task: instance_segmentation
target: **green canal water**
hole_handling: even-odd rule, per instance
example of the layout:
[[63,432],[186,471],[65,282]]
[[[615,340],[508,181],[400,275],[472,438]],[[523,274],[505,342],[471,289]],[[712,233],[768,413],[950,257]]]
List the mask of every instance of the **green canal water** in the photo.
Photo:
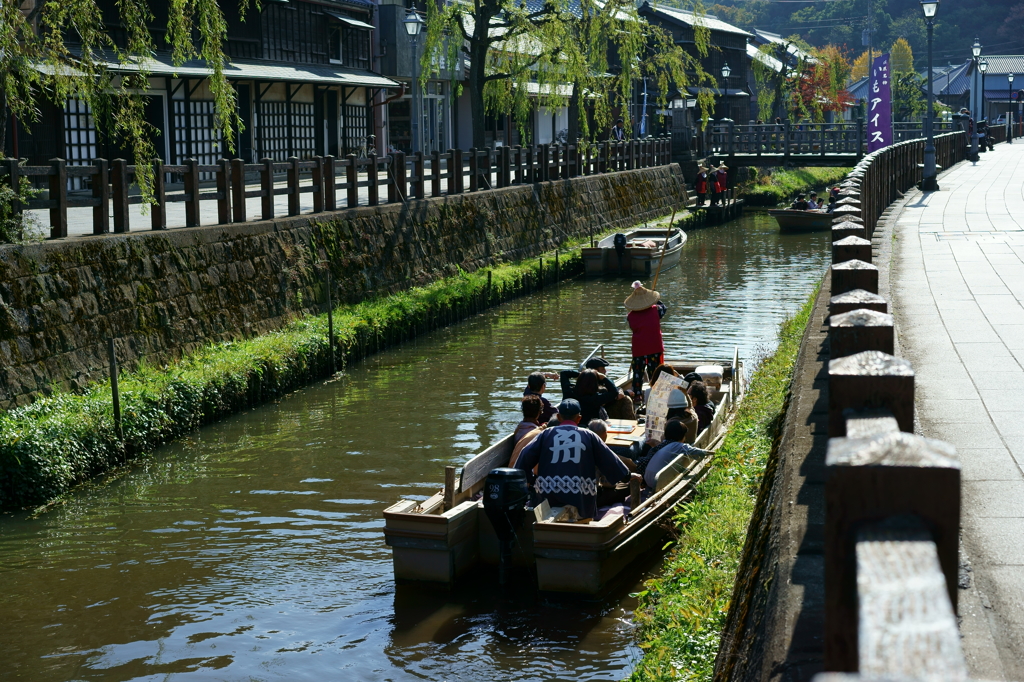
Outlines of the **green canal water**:
[[[640,654],[631,642],[632,599],[628,596],[659,558],[633,568],[617,588],[601,600],[585,601],[493,589],[487,572],[450,594],[393,586],[390,551],[382,541],[382,509],[401,498],[423,499],[439,486],[444,465],[460,463],[513,428],[526,374],[568,367],[601,342],[616,374],[628,365],[629,335],[621,303],[629,291],[625,280],[579,281],[552,287],[355,364],[338,379],[308,387],[279,402],[235,416],[161,449],[118,476],[81,489],[64,505],[35,518],[0,516],[0,678],[15,680],[565,680],[617,680],[628,674]],[[777,323],[801,304],[827,265],[827,234],[779,235],[773,221],[756,213],[728,225],[691,232],[680,266],[663,274],[658,287],[670,309],[663,323],[671,357],[731,358],[734,345],[746,356],[773,345]]]

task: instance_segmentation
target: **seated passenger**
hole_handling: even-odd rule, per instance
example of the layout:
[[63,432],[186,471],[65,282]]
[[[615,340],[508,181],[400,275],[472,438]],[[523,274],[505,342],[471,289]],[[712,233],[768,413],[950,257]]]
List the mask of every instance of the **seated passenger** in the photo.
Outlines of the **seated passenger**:
[[537,494],[547,500],[551,506],[573,505],[578,511],[580,518],[594,518],[597,510],[598,470],[612,483],[628,481],[630,473],[628,469],[594,432],[578,427],[581,414],[581,406],[575,399],[562,400],[558,407],[559,425],[545,430],[524,449],[515,463],[515,468],[529,472],[536,465],[538,469],[534,487]]
[[804,211],[808,210],[809,205],[805,198],[805,194],[798,194],[796,201],[795,200],[791,206],[791,210],[800,210]]
[[546,389],[546,378],[544,374],[540,372],[533,372],[528,377],[528,383],[523,395],[535,395],[540,397],[543,407],[540,417],[540,421],[544,422],[551,418],[555,413],[555,409],[546,398],[542,395]]
[[710,424],[714,417],[716,408],[715,403],[709,399],[707,388],[703,381],[694,381],[688,388],[688,392],[694,403],[694,410],[697,416],[698,422],[697,431],[698,435],[706,429]]
[[574,388],[574,396],[581,406],[582,414],[580,423],[585,426],[593,419],[609,419],[605,408],[615,403],[618,398],[618,389],[611,390],[601,383],[601,377],[594,369],[586,369],[580,375]]
[[812,192],[809,199],[808,204],[808,210],[816,210],[822,207],[818,202],[818,196],[816,192]]
[[538,427],[540,423],[540,416],[543,409],[543,404],[539,396],[531,394],[523,397],[521,404],[521,408],[523,419],[516,427],[514,434],[514,442],[517,443],[529,432]]
[[643,476],[646,487],[651,490],[655,489],[659,472],[680,454],[687,454],[695,458],[709,455],[710,451],[702,450],[685,443],[686,427],[678,420],[674,419],[667,422],[664,432],[664,440],[653,448],[636,462],[637,472]]
[[508,467],[514,467],[516,462],[522,451],[526,447],[545,429],[553,426],[557,426],[560,422],[557,413],[550,418],[548,422],[542,423],[527,433],[516,443],[509,462]]

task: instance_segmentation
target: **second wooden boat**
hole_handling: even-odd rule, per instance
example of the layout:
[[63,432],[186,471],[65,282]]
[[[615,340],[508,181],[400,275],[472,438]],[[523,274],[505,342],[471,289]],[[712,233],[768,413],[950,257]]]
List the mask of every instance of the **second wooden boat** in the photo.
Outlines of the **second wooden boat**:
[[[586,275],[595,276],[620,274],[627,277],[649,276],[657,269],[666,237],[667,230],[663,228],[652,228],[635,230],[617,235],[608,236],[601,240],[593,247],[584,247],[581,251]],[[687,239],[686,233],[677,227],[668,233],[668,244],[665,248],[662,269],[667,269],[676,265],[680,262],[683,246]],[[624,240],[622,249],[616,249],[615,242],[616,237]]]
[[768,211],[769,215],[775,218],[779,225],[781,231],[794,232],[826,231],[831,229],[833,218],[832,214],[822,211],[807,211],[791,209],[773,209]]

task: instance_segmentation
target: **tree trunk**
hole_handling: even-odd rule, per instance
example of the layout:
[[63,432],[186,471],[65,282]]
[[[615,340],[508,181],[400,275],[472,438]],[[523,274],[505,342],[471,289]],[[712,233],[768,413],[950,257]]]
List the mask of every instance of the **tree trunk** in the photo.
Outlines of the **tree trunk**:
[[[580,97],[581,85],[577,82],[573,82],[573,91],[569,101],[568,110],[568,125],[567,144],[577,144],[579,137]],[[591,138],[593,134],[591,130]]]
[[485,35],[478,35],[482,26],[486,27],[490,22],[490,17],[486,17],[486,21],[477,19],[473,37],[470,42],[469,52],[471,64],[468,80],[468,87],[471,109],[472,137],[472,146],[478,149],[486,147],[485,134],[486,111],[484,101],[484,89],[486,81],[486,73],[485,69],[487,54],[491,44]]

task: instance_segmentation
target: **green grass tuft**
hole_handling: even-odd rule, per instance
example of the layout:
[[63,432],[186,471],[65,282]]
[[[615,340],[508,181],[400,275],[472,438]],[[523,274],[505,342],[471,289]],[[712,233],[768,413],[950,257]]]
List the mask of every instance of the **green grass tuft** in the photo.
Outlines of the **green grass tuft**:
[[661,575],[645,583],[635,617],[637,642],[645,654],[629,680],[636,682],[671,680],[710,681],[748,528],[762,477],[783,418],[793,370],[802,337],[818,291],[814,292],[797,315],[780,325],[780,344],[774,353],[765,359],[752,377],[747,392],[739,407],[733,424],[714,459],[711,472],[699,486],[692,501],[682,507],[674,519],[680,538],[665,562]]
[[847,176],[851,169],[844,167],[809,167],[795,169],[777,170],[768,175],[760,173],[753,182],[740,186],[737,190],[737,196],[744,198],[748,206],[775,206],[792,201],[797,193],[815,191],[822,192],[826,187],[835,185]]

